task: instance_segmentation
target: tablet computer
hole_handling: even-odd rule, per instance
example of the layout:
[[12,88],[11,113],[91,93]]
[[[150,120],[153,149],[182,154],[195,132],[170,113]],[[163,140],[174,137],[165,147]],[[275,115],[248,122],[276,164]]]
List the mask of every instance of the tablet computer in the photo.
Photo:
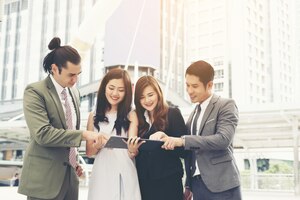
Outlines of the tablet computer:
[[117,136],[111,136],[105,145],[104,148],[122,148],[127,149],[127,144],[126,142],[128,138],[127,137]]
[[[126,141],[129,139],[127,137],[117,136],[111,136],[104,147],[105,148],[122,148],[127,149],[127,145]],[[145,143],[144,143],[140,146],[139,150],[144,151],[149,151],[161,149],[161,146],[165,143],[162,141],[146,139],[140,139],[140,141],[145,141]]]
[[146,151],[161,150],[161,146],[165,143],[163,141],[155,140],[146,139],[142,139],[141,140],[146,142],[142,144],[139,148],[140,151]]

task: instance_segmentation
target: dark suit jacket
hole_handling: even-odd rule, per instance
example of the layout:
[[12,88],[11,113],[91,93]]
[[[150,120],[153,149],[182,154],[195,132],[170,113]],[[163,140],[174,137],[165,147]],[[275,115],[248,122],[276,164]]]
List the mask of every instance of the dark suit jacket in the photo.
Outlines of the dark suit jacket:
[[[69,147],[80,146],[82,134],[82,131],[76,130],[66,130],[67,128],[64,113],[59,96],[49,76],[47,78],[39,82],[34,83],[27,86],[24,92],[23,106],[25,118],[30,134],[30,141],[26,150],[18,192],[31,197],[50,199],[55,198],[60,191],[65,175],[67,167],[69,164]],[[79,94],[77,89],[71,89],[71,94],[76,111],[77,117],[77,122],[76,127],[78,130],[80,125],[79,100]]]
[[[212,100],[211,99],[202,119],[198,135],[189,135],[185,137],[185,150],[193,150],[196,155],[197,164],[198,164],[203,181],[207,187],[212,192],[220,192],[225,191],[240,185],[240,178],[239,173],[233,154],[233,148],[232,144],[236,127],[238,123],[238,110],[235,103],[232,99],[225,99],[213,94]],[[191,173],[191,154],[185,160],[187,179],[186,185],[191,186],[190,182],[192,174]],[[190,134],[191,121],[193,116],[193,112],[187,122],[188,133]]]
[[[136,158],[136,163],[139,179],[145,179],[143,180],[152,179],[159,179],[167,177],[173,175],[177,175],[182,177],[183,173],[183,169],[180,157],[184,156],[185,153],[182,147],[173,151],[169,151],[161,149],[154,151],[141,151]],[[168,113],[168,126],[164,132],[168,135],[175,137],[179,137],[187,133],[186,127],[182,116],[179,109],[170,107]],[[151,129],[142,137],[147,139],[154,133],[159,130],[155,130],[154,127],[149,128]]]

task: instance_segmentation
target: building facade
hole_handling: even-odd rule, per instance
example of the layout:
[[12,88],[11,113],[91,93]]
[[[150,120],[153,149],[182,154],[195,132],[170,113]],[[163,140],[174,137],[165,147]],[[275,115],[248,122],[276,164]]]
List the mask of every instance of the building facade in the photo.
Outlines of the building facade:
[[[144,14],[149,13],[149,8],[154,9],[160,20],[153,36],[160,42],[155,42],[155,49],[153,63],[142,61],[138,64],[145,66],[149,64],[156,69],[155,76],[171,90],[188,100],[185,90],[184,72],[187,66],[196,61],[202,59],[207,61],[215,67],[215,80],[214,91],[222,96],[233,98],[240,104],[289,103],[295,103],[299,97],[299,55],[299,30],[296,25],[299,18],[299,3],[295,0],[288,1],[278,0],[209,0],[162,0],[153,2],[145,0]],[[83,19],[98,0],[5,0],[1,25],[0,46],[0,101],[22,99],[24,88],[27,84],[42,79],[46,75],[43,71],[41,66],[44,56],[48,53],[47,46],[52,37],[57,36],[62,39],[62,44],[68,44],[76,33]],[[104,75],[105,53],[110,49],[105,49],[111,41],[107,41],[99,34],[83,62],[83,72],[79,81],[79,85],[85,85],[100,79]],[[122,20],[109,20],[116,24],[107,27],[123,27],[120,33],[126,28]],[[138,13],[141,8],[128,5],[124,7]],[[151,18],[145,18],[141,26],[150,26]],[[141,52],[143,41],[140,37],[137,42],[139,44],[136,48]],[[145,50],[146,54],[151,55],[148,46]],[[135,29],[135,22],[127,28]],[[134,66],[134,58],[128,63]],[[148,44],[154,43],[148,40],[144,42]],[[122,63],[112,63],[115,64],[126,64],[124,59]],[[130,0],[121,2],[131,4]],[[151,38],[151,30],[147,31]],[[124,58],[129,54],[123,53]],[[106,35],[113,35],[106,31]],[[133,38],[127,38],[129,42]],[[140,0],[139,4],[143,4]]]
[[[72,36],[78,31],[78,28],[85,15],[96,1],[72,0],[45,0],[41,1],[37,0],[4,0],[4,10],[3,21],[1,22],[0,63],[0,101],[22,99],[24,89],[27,84],[43,79],[46,75],[42,67],[43,59],[49,51],[47,47],[51,39],[55,36],[59,37],[62,41],[62,45],[68,44],[71,40]],[[104,44],[102,38],[97,38],[83,63],[84,73],[80,77],[79,84],[85,84],[101,78],[104,70],[97,70],[97,68],[103,69],[103,52]]]
[[195,61],[201,59],[208,61],[214,66],[216,74],[214,88],[215,92],[225,97],[230,97],[236,99],[239,104],[289,103],[294,103],[295,99],[296,89],[298,85],[295,78],[295,74],[297,74],[297,67],[294,62],[295,53],[294,48],[295,40],[294,33],[295,29],[294,16],[295,12],[294,5],[294,1],[242,0],[215,0],[211,1],[203,0],[188,0],[185,15],[185,47],[186,57],[185,64],[186,66]]

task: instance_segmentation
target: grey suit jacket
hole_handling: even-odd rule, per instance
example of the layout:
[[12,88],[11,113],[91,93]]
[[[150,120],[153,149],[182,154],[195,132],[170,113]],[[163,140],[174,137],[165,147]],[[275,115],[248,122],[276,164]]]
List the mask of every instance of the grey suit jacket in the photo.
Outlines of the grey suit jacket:
[[[25,118],[30,134],[30,141],[25,154],[18,192],[31,197],[46,199],[51,199],[57,196],[61,188],[69,161],[69,153],[70,147],[80,146],[82,135],[82,131],[76,130],[66,130],[67,128],[64,113],[59,96],[49,76],[47,78],[39,82],[28,85],[24,92],[23,106]],[[79,100],[79,94],[77,89],[71,89],[71,93],[77,116],[77,122],[76,127],[78,130],[80,125]]]
[[[197,163],[198,164],[202,179],[208,189],[212,192],[220,192],[225,191],[240,185],[240,177],[233,154],[233,148],[232,144],[235,133],[235,130],[238,123],[238,110],[235,102],[231,99],[225,99],[215,95],[213,95],[205,112],[202,119],[198,135],[191,135],[185,136],[185,149],[195,151]],[[187,185],[190,185],[189,182],[191,178],[191,169],[190,156],[185,160],[187,173]],[[193,114],[192,112],[187,122],[187,126],[190,135],[190,126]]]

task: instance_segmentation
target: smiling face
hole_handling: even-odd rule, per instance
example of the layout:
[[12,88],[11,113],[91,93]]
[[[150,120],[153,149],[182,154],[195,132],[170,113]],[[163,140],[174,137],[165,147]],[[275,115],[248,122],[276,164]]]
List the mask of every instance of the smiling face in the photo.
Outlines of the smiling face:
[[107,84],[105,90],[105,95],[107,99],[107,100],[110,104],[111,105],[111,109],[116,111],[117,109],[118,104],[124,99],[125,95],[125,87],[123,79],[111,79]]
[[151,113],[153,113],[154,110],[158,103],[158,95],[156,91],[155,91],[153,87],[149,86],[147,86],[143,91],[141,96],[140,99],[140,103],[144,109],[145,109]]
[[81,65],[79,64],[74,64],[68,61],[67,60],[66,67],[65,67],[60,68],[62,69],[60,73],[58,67],[54,64],[51,65],[52,69],[52,73],[55,80],[63,87],[70,87],[74,86],[78,79],[79,74],[80,76],[81,70]]
[[190,97],[192,103],[201,103],[207,99],[212,94],[211,89],[212,91],[213,82],[211,81],[208,82],[206,86],[201,82],[197,76],[189,74],[186,74],[186,90],[188,94]]

